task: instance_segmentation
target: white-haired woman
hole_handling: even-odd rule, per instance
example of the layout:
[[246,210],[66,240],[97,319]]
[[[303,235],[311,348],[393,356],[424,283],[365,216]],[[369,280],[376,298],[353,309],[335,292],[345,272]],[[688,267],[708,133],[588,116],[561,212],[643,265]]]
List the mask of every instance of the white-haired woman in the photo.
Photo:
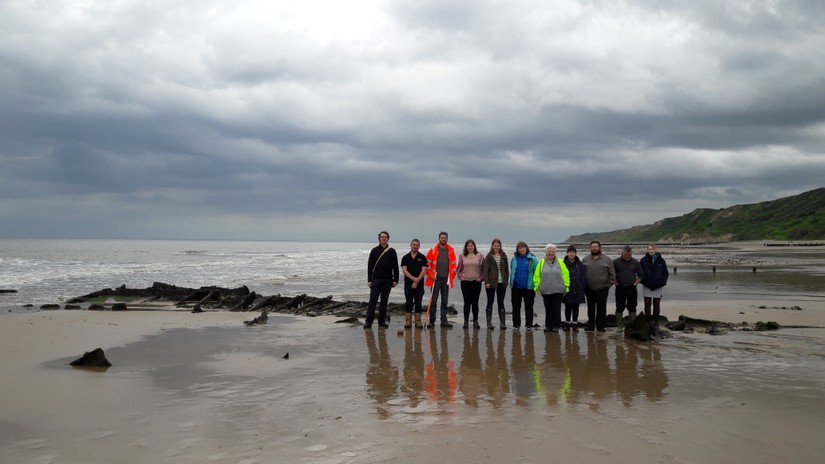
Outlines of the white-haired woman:
[[534,286],[537,292],[542,296],[545,308],[545,332],[557,332],[561,327],[561,311],[562,297],[569,291],[570,280],[568,268],[556,256],[557,246],[549,243],[545,248],[546,256],[540,260],[534,273]]

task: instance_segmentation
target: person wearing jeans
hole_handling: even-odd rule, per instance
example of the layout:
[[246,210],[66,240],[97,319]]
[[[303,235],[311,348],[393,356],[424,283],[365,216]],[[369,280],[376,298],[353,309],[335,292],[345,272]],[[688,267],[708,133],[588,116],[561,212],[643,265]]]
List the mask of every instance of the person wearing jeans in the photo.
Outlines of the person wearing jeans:
[[526,330],[531,330],[533,326],[533,306],[535,295],[533,277],[538,260],[535,255],[530,252],[528,245],[524,242],[519,242],[511,262],[510,279],[512,309],[513,313],[513,328],[518,329],[521,325],[521,306],[523,301],[525,310],[525,323]]
[[454,248],[448,244],[448,234],[440,231],[437,244],[427,252],[428,265],[427,265],[425,285],[432,288],[428,327],[434,328],[436,316],[433,306],[437,306],[439,297],[441,297],[440,321],[442,327],[450,328],[452,327],[447,318],[449,290],[453,285],[456,274],[457,261]]

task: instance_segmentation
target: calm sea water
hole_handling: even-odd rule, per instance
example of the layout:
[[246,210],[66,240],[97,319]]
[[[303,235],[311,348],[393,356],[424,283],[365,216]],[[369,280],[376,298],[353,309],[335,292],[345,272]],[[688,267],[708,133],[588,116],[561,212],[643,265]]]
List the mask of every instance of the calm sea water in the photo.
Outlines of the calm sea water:
[[[373,243],[327,242],[241,241],[18,239],[0,239],[0,289],[16,289],[18,293],[0,294],[0,306],[20,306],[27,304],[57,303],[104,288],[114,288],[124,284],[131,288],[143,288],[159,282],[188,287],[215,286],[232,287],[246,285],[253,291],[266,295],[295,295],[305,293],[313,296],[365,300],[369,297],[366,285],[366,262]],[[820,304],[825,300],[825,254],[821,251],[768,249],[749,252],[721,249],[696,251],[683,248],[663,251],[671,267],[679,266],[666,289],[666,298],[679,299],[759,298],[778,300],[789,294],[810,298]],[[449,300],[459,306],[464,303],[457,285]],[[399,287],[391,293],[391,301],[403,301],[403,291]],[[399,251],[399,257],[408,251],[407,244],[391,244]],[[721,263],[715,274],[710,271],[712,263]],[[605,249],[610,256],[618,256],[618,250]],[[506,253],[512,254],[513,244],[505,245]],[[534,246],[537,255],[543,254],[540,246]],[[425,250],[433,244],[424,243],[421,248]],[[758,272],[752,273],[752,265],[758,266]]]

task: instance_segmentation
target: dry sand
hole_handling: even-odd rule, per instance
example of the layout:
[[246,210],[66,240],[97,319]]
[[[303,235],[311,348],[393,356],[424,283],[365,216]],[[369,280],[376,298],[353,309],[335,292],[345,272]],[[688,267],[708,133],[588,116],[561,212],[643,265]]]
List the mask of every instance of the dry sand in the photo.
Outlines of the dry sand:
[[[821,433],[825,412],[825,329],[785,329],[771,333],[735,332],[716,337],[696,333],[649,344],[626,342],[609,331],[605,334],[443,330],[417,331],[397,336],[398,320],[387,331],[334,324],[331,318],[271,317],[267,326],[242,327],[249,313],[121,312],[55,311],[0,316],[0,463],[77,463],[468,462],[641,462],[645,463],[764,462],[819,463],[825,453]],[[733,322],[771,320],[786,324],[825,327],[825,309],[803,301],[804,311],[758,309],[759,302],[715,303],[664,302],[664,314],[673,319],[679,314]],[[103,347],[114,366],[106,373],[67,368],[70,360],[96,347]]]

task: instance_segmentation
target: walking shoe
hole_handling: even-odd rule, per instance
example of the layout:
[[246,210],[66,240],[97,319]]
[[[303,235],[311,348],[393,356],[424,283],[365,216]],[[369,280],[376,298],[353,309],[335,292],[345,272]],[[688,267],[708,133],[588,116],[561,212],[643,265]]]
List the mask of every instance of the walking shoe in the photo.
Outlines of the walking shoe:
[[389,325],[385,323],[380,323],[378,324],[379,328],[385,329],[390,327],[389,326]]
[[569,331],[571,327],[569,322],[565,322],[562,326],[562,330],[565,331]]
[[453,326],[451,323],[447,322],[443,322],[439,325],[441,325],[441,327],[450,328],[450,329],[454,327]]
[[469,328],[469,324],[468,322],[464,322],[463,325],[463,329],[467,329]]
[[507,328],[505,324],[502,323],[500,326],[500,328],[501,330],[505,330]]
[[578,332],[579,330],[579,326],[578,322],[573,322],[572,325],[572,329],[574,332]]
[[492,324],[488,324],[487,327],[488,330],[494,330],[494,326]]
[[476,321],[474,321],[473,324],[473,328],[475,329],[479,329],[480,327],[479,323]]
[[427,328],[430,329],[434,328],[435,327],[435,323],[434,322],[431,322],[427,323]]
[[367,330],[372,328],[371,324],[365,324],[364,323],[363,327],[366,331]]

